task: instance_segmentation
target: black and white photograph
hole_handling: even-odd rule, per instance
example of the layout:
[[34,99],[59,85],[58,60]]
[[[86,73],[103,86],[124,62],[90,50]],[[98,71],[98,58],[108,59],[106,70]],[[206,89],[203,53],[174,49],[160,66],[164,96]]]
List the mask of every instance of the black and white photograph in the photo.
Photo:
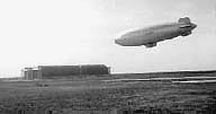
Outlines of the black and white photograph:
[[216,4],[216,0],[0,0],[0,110],[0,114],[216,114]]

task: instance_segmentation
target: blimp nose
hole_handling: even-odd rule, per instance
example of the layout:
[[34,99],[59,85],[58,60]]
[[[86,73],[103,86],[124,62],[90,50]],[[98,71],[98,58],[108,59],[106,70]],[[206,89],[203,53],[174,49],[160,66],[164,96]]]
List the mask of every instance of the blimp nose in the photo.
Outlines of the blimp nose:
[[125,44],[124,40],[121,38],[117,38],[119,39],[115,39],[115,42],[116,44],[124,46]]
[[114,43],[115,42],[117,44],[121,44],[119,40],[120,39],[115,39]]

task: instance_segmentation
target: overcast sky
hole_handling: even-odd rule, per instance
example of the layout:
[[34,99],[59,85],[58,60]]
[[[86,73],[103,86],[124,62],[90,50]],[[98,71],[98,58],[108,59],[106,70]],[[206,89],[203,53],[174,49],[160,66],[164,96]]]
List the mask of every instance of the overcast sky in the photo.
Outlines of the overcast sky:
[[[166,71],[189,70],[216,70],[216,4],[215,0],[129,0],[0,0],[0,7],[0,77],[20,76],[20,70],[24,67],[42,65],[65,65],[103,63],[112,67],[112,72],[147,72]],[[124,47],[114,44],[113,40],[121,33],[130,29],[146,27],[152,25],[161,24],[169,22],[175,22],[181,17],[189,16],[192,22],[198,25],[191,35],[186,37],[179,37],[175,39],[158,43],[156,47],[147,49],[143,46],[139,47]]]

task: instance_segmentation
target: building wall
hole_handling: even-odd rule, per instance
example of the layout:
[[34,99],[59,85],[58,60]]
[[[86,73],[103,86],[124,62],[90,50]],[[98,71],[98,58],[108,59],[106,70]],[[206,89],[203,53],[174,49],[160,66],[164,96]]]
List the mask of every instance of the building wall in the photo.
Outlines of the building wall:
[[105,74],[109,74],[109,68],[104,65],[84,65],[82,66],[81,67],[81,74],[86,75],[90,75]]
[[39,66],[36,68],[26,68],[23,70],[22,71],[23,76],[24,74],[24,79],[31,80],[36,79],[40,79],[45,78],[43,79],[50,78],[58,78],[62,76],[66,76],[81,75],[94,75],[109,74],[110,72],[110,71],[109,67],[105,66],[106,65],[102,65],[98,64],[100,65],[82,65],[64,66]]
[[60,76],[65,76],[74,75],[78,75],[80,73],[80,69],[79,66],[39,66],[39,70],[41,71],[41,74],[43,78],[46,77],[46,78]]
[[110,72],[110,71],[109,67],[108,67],[104,65],[76,65],[72,66],[39,66],[38,68],[41,73],[43,79],[44,78],[51,78],[55,77],[55,78],[60,76],[64,76],[81,75],[94,75],[105,74],[109,74]]

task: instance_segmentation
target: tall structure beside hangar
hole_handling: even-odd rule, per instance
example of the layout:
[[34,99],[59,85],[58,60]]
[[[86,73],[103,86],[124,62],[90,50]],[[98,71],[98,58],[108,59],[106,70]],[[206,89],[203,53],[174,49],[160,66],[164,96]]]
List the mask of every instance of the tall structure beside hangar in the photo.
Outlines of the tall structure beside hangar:
[[42,77],[41,73],[37,67],[27,67],[21,70],[22,76],[25,80],[41,79]]
[[97,64],[95,65],[78,65],[62,66],[58,65],[54,66],[39,66],[34,68],[32,67],[25,68],[22,70],[22,74],[24,78],[25,79],[29,80],[38,79],[45,79],[60,78],[68,76],[68,77],[71,76],[88,75],[97,75],[110,74],[110,67],[106,67],[108,66],[101,64]]

